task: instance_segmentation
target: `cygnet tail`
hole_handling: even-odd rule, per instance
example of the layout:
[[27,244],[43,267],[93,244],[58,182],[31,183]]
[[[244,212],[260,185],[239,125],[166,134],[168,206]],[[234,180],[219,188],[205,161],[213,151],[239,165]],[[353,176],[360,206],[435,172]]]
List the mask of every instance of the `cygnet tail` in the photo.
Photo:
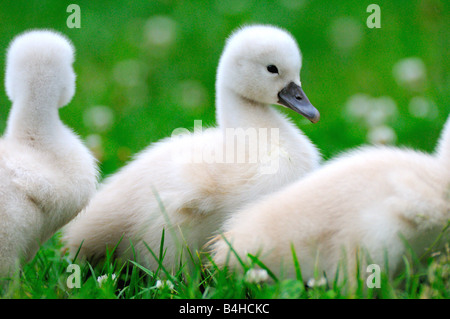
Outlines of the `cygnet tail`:
[[47,30],[32,30],[19,35],[13,40],[8,49],[7,57],[5,83],[6,91],[10,100],[14,102],[21,99],[27,94],[31,94],[33,99],[37,98],[42,102],[53,99],[61,106],[67,104],[73,96],[75,89],[75,75],[72,68],[72,64],[74,60],[74,49],[70,41],[63,35],[53,31]]
[[450,169],[450,116],[449,116],[446,122],[442,131],[441,136],[438,143],[436,151],[439,159],[446,167]]

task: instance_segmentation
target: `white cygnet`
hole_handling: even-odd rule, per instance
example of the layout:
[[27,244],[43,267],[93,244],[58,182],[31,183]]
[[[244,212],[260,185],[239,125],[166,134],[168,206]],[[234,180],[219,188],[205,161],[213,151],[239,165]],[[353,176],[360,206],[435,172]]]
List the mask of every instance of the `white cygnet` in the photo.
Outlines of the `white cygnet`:
[[[183,250],[187,245],[193,254],[218,232],[225,218],[243,205],[298,179],[316,168],[320,161],[319,152],[306,136],[284,115],[269,105],[281,104],[301,114],[313,122],[319,121],[319,113],[311,104],[300,86],[301,55],[295,40],[284,30],[270,26],[257,25],[244,27],[233,33],[227,42],[218,67],[216,86],[216,106],[218,127],[187,134],[177,135],[154,144],[136,156],[134,160],[106,181],[88,207],[67,229],[65,237],[72,254],[94,260],[104,257],[107,249],[114,250],[115,257],[136,258],[142,265],[156,270],[160,259],[168,271],[178,267]],[[164,248],[160,249],[164,229]],[[188,257],[188,253],[184,252],[183,257]]]
[[[356,274],[369,275],[367,265],[376,264],[391,276],[397,275],[404,267],[404,257],[411,253],[426,257],[430,247],[439,250],[439,246],[431,247],[447,224],[450,218],[450,118],[443,132],[436,154],[429,155],[418,151],[388,147],[364,147],[347,153],[325,164],[318,170],[281,190],[235,212],[225,224],[223,233],[209,242],[214,262],[221,267],[227,266],[236,270],[241,269],[241,262],[247,262],[249,254],[255,256],[276,275],[295,278],[297,269],[294,260],[294,250],[304,280],[316,279],[315,273],[334,281],[338,268],[340,279],[356,280]],[[449,242],[447,231],[442,242]]]
[[75,91],[75,76],[72,66],[74,59],[74,50],[71,43],[61,34],[45,30],[36,30],[27,32],[16,37],[11,44],[7,52],[6,75],[6,89],[8,97],[13,103],[7,122],[6,132],[0,140],[0,277],[10,275],[22,261],[30,260],[43,242],[50,238],[54,233],[77,215],[86,205],[96,189],[98,175],[96,161],[89,151],[74,132],[63,124],[59,118],[58,109],[69,103]]

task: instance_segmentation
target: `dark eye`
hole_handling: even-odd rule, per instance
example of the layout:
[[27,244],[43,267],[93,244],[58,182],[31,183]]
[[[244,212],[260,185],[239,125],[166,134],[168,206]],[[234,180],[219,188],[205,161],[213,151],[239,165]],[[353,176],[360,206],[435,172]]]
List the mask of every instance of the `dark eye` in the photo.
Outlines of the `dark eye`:
[[274,65],[269,65],[268,67],[267,65],[267,70],[271,73],[277,74],[279,73],[278,68]]

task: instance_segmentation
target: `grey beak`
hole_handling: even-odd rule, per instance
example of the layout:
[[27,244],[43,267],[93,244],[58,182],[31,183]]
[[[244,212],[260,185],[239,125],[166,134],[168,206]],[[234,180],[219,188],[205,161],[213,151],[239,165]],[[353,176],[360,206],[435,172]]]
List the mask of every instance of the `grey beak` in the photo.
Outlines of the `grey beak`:
[[316,108],[312,105],[300,86],[291,81],[287,86],[282,89],[278,94],[278,103],[289,108],[302,115],[313,123],[318,122],[320,118],[320,114]]

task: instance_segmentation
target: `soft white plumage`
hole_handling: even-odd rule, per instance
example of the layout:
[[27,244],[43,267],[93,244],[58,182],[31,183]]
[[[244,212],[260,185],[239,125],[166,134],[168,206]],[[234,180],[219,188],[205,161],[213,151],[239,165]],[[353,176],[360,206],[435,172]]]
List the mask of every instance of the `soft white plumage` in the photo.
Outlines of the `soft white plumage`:
[[61,122],[58,113],[59,108],[70,102],[75,90],[75,75],[72,68],[74,50],[70,42],[63,36],[54,32],[37,30],[25,33],[15,38],[8,50],[7,57],[5,86],[8,96],[13,103],[8,119],[6,133],[0,140],[0,277],[12,273],[22,258],[27,261],[34,256],[40,244],[49,238],[61,227],[71,220],[87,203],[96,188],[97,174],[95,159],[74,133]]
[[[277,275],[296,276],[291,245],[295,248],[303,277],[306,282],[317,274],[334,280],[338,265],[341,280],[347,274],[350,281],[354,280],[357,269],[357,254],[361,266],[359,270],[362,275],[368,274],[364,265],[374,263],[383,268],[387,257],[390,276],[396,275],[404,264],[403,256],[408,256],[409,251],[405,244],[405,239],[418,257],[422,256],[438,236],[450,218],[450,118],[443,133],[436,154],[430,155],[412,150],[389,147],[366,147],[350,152],[331,161],[302,180],[292,184],[237,212],[225,223],[223,236],[217,236],[211,243],[215,262],[222,267],[228,264],[232,268],[241,268],[234,253],[230,253],[230,244],[241,259],[246,261],[248,254],[257,255],[262,262]],[[448,233],[443,242],[448,242]]]
[[[320,157],[315,147],[304,134],[283,115],[269,105],[278,103],[284,104],[314,121],[318,120],[318,112],[311,105],[301,89],[299,76],[301,61],[298,47],[294,39],[283,30],[269,26],[248,26],[234,33],[228,41],[218,67],[216,87],[216,103],[218,127],[161,141],[142,152],[132,162],[106,181],[85,211],[67,229],[65,237],[69,248],[74,255],[81,245],[80,255],[92,259],[103,257],[108,246],[111,250],[120,241],[115,252],[116,256],[131,257],[135,251],[141,264],[154,269],[159,265],[148,251],[147,246],[158,256],[162,231],[165,230],[165,249],[164,264],[167,269],[177,266],[181,247],[187,244],[192,251],[200,247],[219,230],[222,222],[228,215],[243,205],[265,194],[272,192],[304,175],[317,167]],[[236,159],[229,164],[219,153],[233,144],[227,137],[227,129],[238,129],[249,134],[235,139],[246,147],[241,161]],[[266,148],[265,152],[252,153],[251,148],[261,142],[265,144],[259,150]],[[268,132],[267,138],[257,134]],[[271,134],[271,129],[276,129],[278,134]],[[253,142],[245,140],[257,136]]]

